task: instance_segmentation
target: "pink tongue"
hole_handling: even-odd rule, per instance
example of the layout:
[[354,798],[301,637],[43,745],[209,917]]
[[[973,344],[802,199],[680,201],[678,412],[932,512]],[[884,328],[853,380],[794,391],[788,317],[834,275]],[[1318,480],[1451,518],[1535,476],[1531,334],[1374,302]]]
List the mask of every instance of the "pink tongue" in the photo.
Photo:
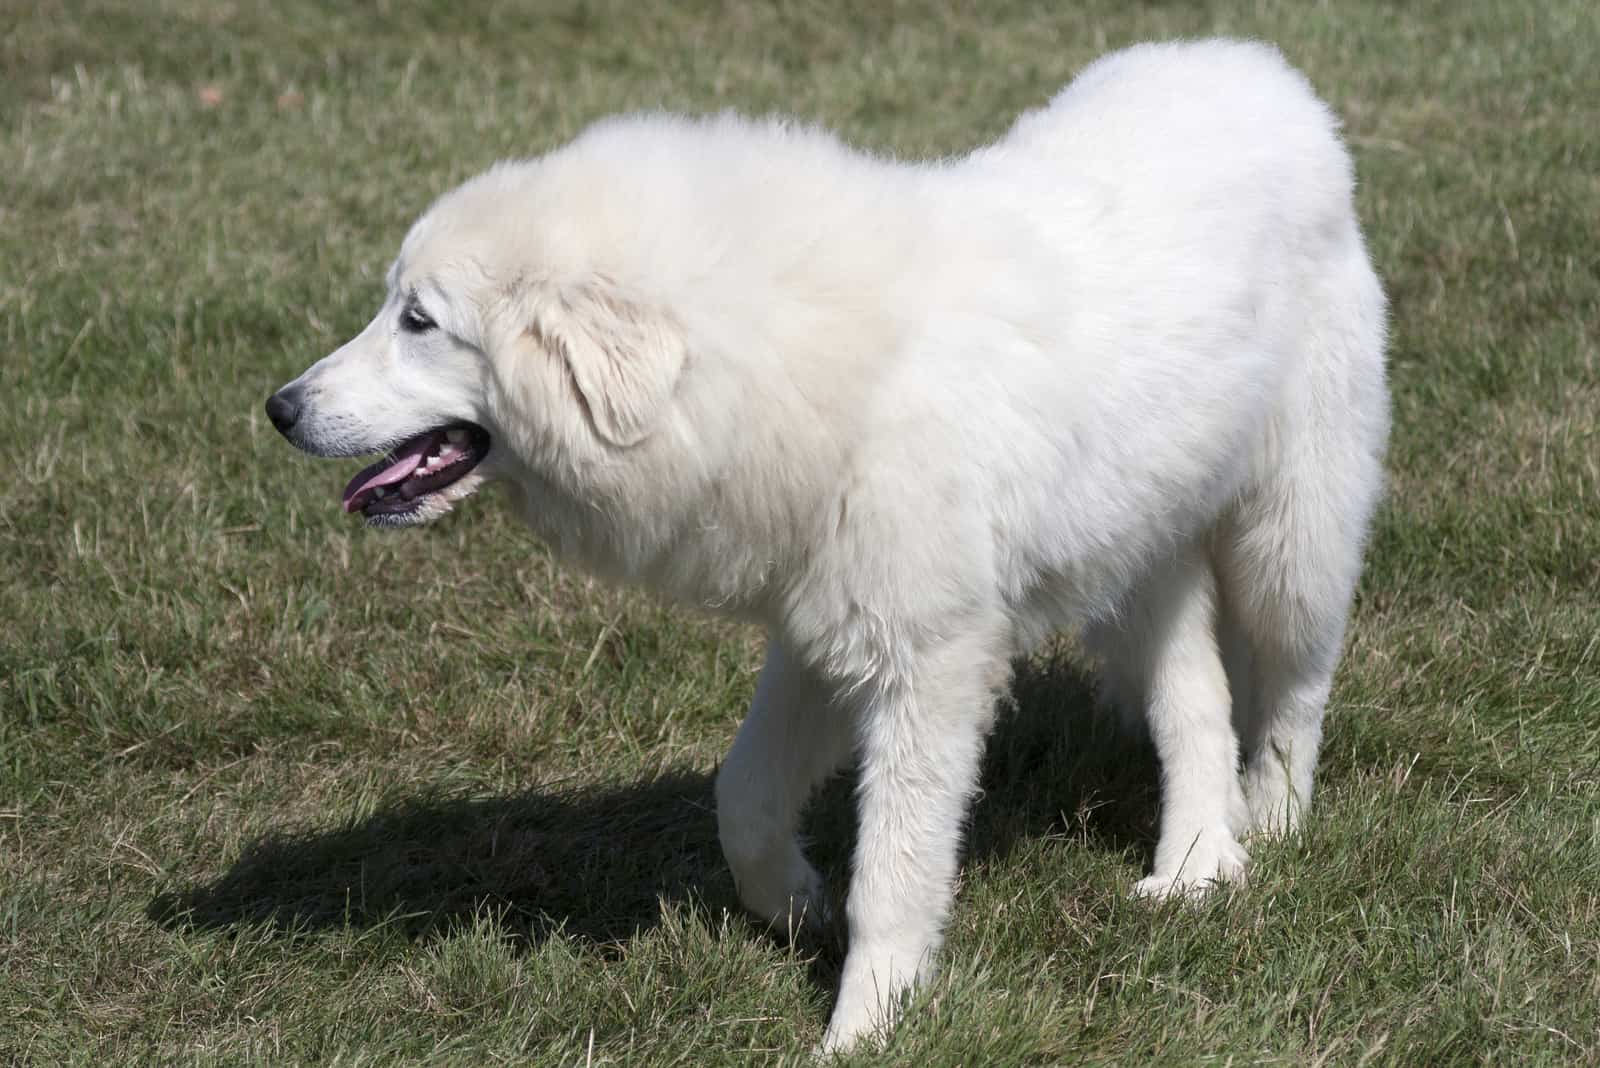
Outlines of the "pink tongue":
[[350,513],[365,504],[365,500],[357,501],[364,491],[386,486],[402,481],[414,472],[435,445],[438,433],[423,434],[406,442],[388,458],[370,466],[358,473],[348,484],[343,493],[343,509]]

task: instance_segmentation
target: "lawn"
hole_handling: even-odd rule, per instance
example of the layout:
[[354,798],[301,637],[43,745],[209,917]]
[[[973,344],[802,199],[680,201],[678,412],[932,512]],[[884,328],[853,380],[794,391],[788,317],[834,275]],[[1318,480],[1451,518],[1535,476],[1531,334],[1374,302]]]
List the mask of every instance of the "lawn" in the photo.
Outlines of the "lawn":
[[[398,535],[361,530],[337,508],[347,465],[317,463],[284,445],[260,410],[267,393],[364,324],[406,225],[440,191],[501,157],[542,151],[600,116],[628,108],[782,110],[833,125],[858,144],[904,155],[954,154],[995,135],[1102,51],[1135,40],[1223,32],[1275,40],[1342,114],[1361,178],[1360,212],[1393,303],[1391,476],[1332,703],[1315,816],[1298,840],[1256,847],[1250,885],[1188,909],[1129,900],[1154,846],[1156,772],[1147,752],[1095,723],[1090,683],[1068,641],[1023,664],[990,750],[942,975],[884,1049],[859,1064],[1593,1064],[1600,1060],[1600,29],[1592,3],[885,3],[368,3],[44,2],[0,4],[0,428],[18,460],[0,498],[0,1062],[677,1065],[803,1062],[824,1027],[841,956],[837,940],[787,945],[743,919],[716,845],[710,779],[752,693],[762,636],[598,584],[556,564],[490,493],[438,526]],[[836,891],[848,875],[850,783],[837,781],[814,804],[807,828]]]

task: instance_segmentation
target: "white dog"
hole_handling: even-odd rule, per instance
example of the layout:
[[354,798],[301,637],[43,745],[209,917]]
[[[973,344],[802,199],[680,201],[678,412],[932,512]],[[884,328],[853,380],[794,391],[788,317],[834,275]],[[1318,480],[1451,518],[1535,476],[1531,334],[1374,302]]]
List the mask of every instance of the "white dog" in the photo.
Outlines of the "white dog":
[[687,602],[762,622],[771,638],[754,703],[717,780],[719,834],[745,906],[775,924],[822,909],[820,881],[796,842],[797,816],[813,788],[853,756],[860,761],[859,835],[848,898],[849,953],[823,1048],[842,1049],[889,1020],[905,992],[929,976],[952,898],[962,823],[1008,660],[1056,627],[1079,626],[1104,662],[1109,690],[1144,712],[1162,766],[1162,805],[1154,870],[1135,891],[1161,897],[1244,875],[1246,833],[1290,829],[1309,803],[1324,711],[1381,471],[1389,422],[1384,368],[1385,304],[1352,210],[1352,169],[1329,111],[1275,51],[1257,44],[1214,41],[1137,47],[1102,59],[997,143],[948,162],[905,164],[861,153],[818,130],[780,121],[643,115],[605,121],[543,158],[502,164],[440,198],[410,231],[388,277],[388,298],[368,328],[272,397],[268,414],[293,444],[319,456],[387,455],[350,482],[343,506],[384,527],[432,521],[489,479],[506,482],[526,519],[563,557]]

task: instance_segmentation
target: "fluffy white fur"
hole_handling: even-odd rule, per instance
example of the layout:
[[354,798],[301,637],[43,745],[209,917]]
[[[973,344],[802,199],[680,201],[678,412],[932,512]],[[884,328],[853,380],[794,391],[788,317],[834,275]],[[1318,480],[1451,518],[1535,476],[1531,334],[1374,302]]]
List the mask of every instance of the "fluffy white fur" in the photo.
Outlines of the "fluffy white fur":
[[[781,121],[639,115],[602,122],[546,157],[502,164],[439,199],[405,238],[381,313],[362,334],[296,380],[307,401],[292,439],[319,455],[355,455],[451,420],[473,420],[493,435],[485,464],[428,505],[430,518],[489,478],[506,482],[529,523],[565,558],[680,600],[762,622],[772,639],[754,703],[716,782],[721,839],[745,905],[774,924],[821,912],[821,889],[796,840],[797,817],[812,788],[854,755],[860,761],[859,838],[848,897],[849,953],[824,1048],[843,1048],[887,1021],[905,991],[930,975],[952,897],[963,818],[1008,660],[1057,627],[1080,626],[1105,664],[1107,692],[1146,717],[1163,771],[1160,844],[1138,894],[1165,895],[1244,875],[1248,832],[1290,829],[1309,804],[1322,719],[1380,474],[1389,422],[1384,373],[1385,305],[1352,211],[1352,170],[1329,111],[1275,51],[1257,44],[1214,41],[1136,47],[1101,59],[997,143],[955,160],[912,165],[861,154],[822,131]],[[440,327],[420,336],[396,328],[411,294]]]

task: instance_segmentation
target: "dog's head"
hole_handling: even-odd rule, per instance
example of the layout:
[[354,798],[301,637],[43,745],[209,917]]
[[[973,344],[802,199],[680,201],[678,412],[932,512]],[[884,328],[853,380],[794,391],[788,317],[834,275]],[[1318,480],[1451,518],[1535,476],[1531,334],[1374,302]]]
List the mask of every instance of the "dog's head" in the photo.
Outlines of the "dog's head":
[[687,352],[682,330],[662,307],[599,263],[571,217],[556,217],[538,201],[562,192],[569,207],[586,199],[582,189],[555,190],[533,163],[503,166],[442,197],[413,227],[387,277],[387,295],[376,316],[359,335],[273,394],[265,408],[275,427],[298,448],[323,457],[382,456],[348,482],[342,506],[376,526],[409,526],[437,519],[488,480],[503,478],[553,489],[575,510],[600,510],[629,488],[617,482],[639,466],[628,462],[666,422]]

